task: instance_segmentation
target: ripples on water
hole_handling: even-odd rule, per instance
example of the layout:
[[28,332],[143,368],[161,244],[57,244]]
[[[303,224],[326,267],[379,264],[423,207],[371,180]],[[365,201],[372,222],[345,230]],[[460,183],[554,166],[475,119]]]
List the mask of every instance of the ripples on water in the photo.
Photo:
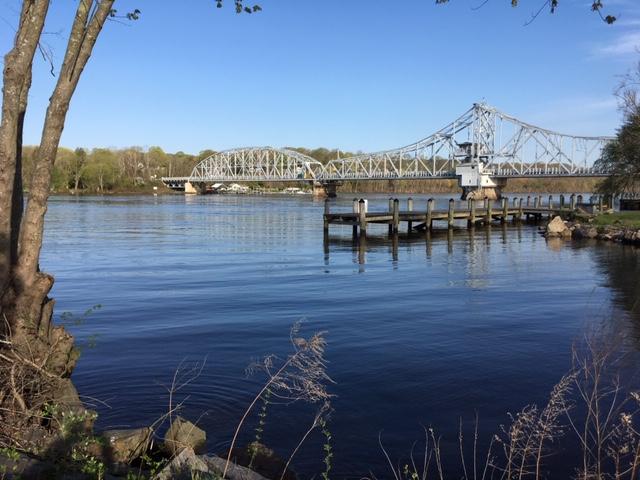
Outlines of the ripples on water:
[[[640,270],[638,251],[617,245],[587,244],[549,244],[530,226],[435,232],[427,243],[421,233],[412,238],[401,235],[396,249],[385,235],[386,226],[371,226],[364,255],[353,246],[350,227],[332,227],[329,242],[323,245],[322,204],[308,197],[196,196],[53,198],[49,209],[42,269],[56,275],[57,315],[66,310],[78,315],[97,303],[104,307],[70,329],[84,345],[96,336],[96,347],[85,348],[74,377],[81,394],[109,403],[98,405],[100,427],[149,425],[167,410],[166,386],[181,361],[207,361],[201,376],[181,392],[186,398],[184,415],[207,429],[211,451],[221,450],[228,443],[239,416],[259,387],[257,378],[245,378],[244,371],[251,359],[270,353],[287,354],[290,325],[303,318],[305,331],[327,330],[329,373],[335,381],[332,422],[336,477],[364,475],[371,471],[386,475],[385,462],[377,443],[380,432],[392,459],[408,455],[413,441],[422,438],[422,425],[436,425],[444,439],[442,444],[456,456],[459,416],[469,425],[478,411],[482,433],[488,437],[507,416],[530,402],[543,402],[548,391],[570,365],[570,346],[586,330],[604,321],[624,335],[631,351],[638,346],[637,317],[629,313],[640,296],[636,279]],[[312,420],[312,410],[302,405],[274,407],[267,420],[265,442],[286,458]],[[308,477],[323,470],[320,435],[308,442],[296,458],[296,468]],[[370,196],[370,210],[386,208],[388,198]],[[332,208],[350,209],[351,198],[340,198]],[[427,198],[416,196],[415,209],[421,209]],[[437,207],[445,208],[446,198],[440,197]]]

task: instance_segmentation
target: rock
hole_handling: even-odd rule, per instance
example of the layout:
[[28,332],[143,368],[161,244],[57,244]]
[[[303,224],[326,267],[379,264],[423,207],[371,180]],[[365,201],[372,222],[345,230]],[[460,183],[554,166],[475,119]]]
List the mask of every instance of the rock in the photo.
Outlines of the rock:
[[206,433],[192,423],[178,416],[173,421],[164,438],[164,447],[170,454],[175,455],[186,447],[192,448],[195,453],[204,453],[206,446]]
[[196,456],[194,451],[190,447],[186,447],[176,456],[172,460],[165,468],[154,477],[154,480],[191,480],[195,473],[202,474],[208,474],[210,467],[201,459]]
[[565,231],[569,231],[569,229],[565,223],[560,216],[556,216],[548,223],[546,233],[547,236],[565,236]]
[[[266,480],[266,478],[252,470],[246,467],[241,466],[234,463],[230,463],[225,476],[225,479],[230,480]],[[227,460],[216,456],[202,456],[201,459],[208,465],[210,473],[216,473],[220,476],[224,470],[224,468]]]
[[57,422],[63,429],[68,430],[72,428],[73,432],[66,431],[65,434],[70,434],[89,433],[93,431],[94,422],[97,417],[97,412],[85,408],[81,400],[75,387],[70,379],[66,378],[60,380],[53,394],[52,402],[55,406],[54,417]]
[[[275,451],[260,443],[255,441],[245,447],[236,447],[232,452],[232,459],[237,465],[249,467],[255,472],[267,478],[279,479],[287,466],[285,460],[276,455]],[[290,470],[287,470],[283,478],[285,480],[296,480],[296,474]],[[221,455],[225,459],[228,451]]]
[[80,399],[77,391],[71,380],[67,378],[60,380],[56,389],[53,393],[53,403],[60,405],[64,405],[74,409],[85,409]]
[[[190,480],[197,478],[204,480],[221,478],[223,472],[226,464],[226,460],[216,456],[197,456],[191,447],[185,447],[166,467],[153,478],[153,480]],[[225,476],[225,480],[266,480],[264,477],[248,468],[230,463]]]
[[573,233],[573,237],[577,239],[583,239],[587,238],[590,239],[594,239],[598,237],[598,230],[594,227],[585,226],[583,227],[576,227]]
[[109,451],[110,458],[113,462],[120,463],[129,463],[144,454],[148,449],[150,444],[152,431],[148,426],[143,428],[122,430],[112,430],[103,432],[102,435],[106,440]]

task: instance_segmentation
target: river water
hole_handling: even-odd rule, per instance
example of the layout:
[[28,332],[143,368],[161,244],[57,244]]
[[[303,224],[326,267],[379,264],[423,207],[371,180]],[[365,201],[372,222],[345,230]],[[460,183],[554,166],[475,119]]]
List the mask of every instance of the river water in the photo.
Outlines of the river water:
[[[393,460],[408,457],[413,443],[423,437],[423,426],[434,426],[441,435],[445,459],[457,458],[457,434],[460,418],[468,430],[477,413],[483,438],[487,438],[516,411],[531,403],[543,403],[552,386],[570,367],[571,346],[588,332],[613,332],[624,336],[624,348],[634,351],[640,346],[639,318],[633,312],[639,292],[640,251],[612,244],[546,242],[531,225],[436,231],[427,242],[421,233],[408,238],[402,233],[396,246],[386,236],[386,226],[372,226],[364,253],[352,244],[350,227],[332,226],[328,244],[322,234],[323,203],[306,196],[179,196],[55,197],[50,201],[41,269],[55,274],[56,318],[67,323],[82,346],[82,356],[73,377],[81,394],[98,409],[101,429],[149,425],[168,411],[167,388],[180,364],[184,373],[197,362],[205,362],[200,375],[174,395],[183,405],[182,414],[207,430],[209,451],[221,451],[228,446],[234,427],[264,379],[260,375],[246,376],[245,369],[254,359],[271,353],[286,356],[290,350],[289,329],[301,319],[303,334],[326,330],[328,372],[335,383],[330,385],[333,412],[329,424],[334,448],[333,477],[389,476],[379,437]],[[313,420],[315,406],[274,404],[269,407],[263,441],[286,459]],[[294,459],[295,468],[307,478],[322,471],[322,436],[316,431]],[[387,197],[369,195],[369,210],[387,207]],[[241,436],[244,445],[253,439],[254,415]],[[338,198],[331,208],[350,210],[351,198]],[[427,197],[415,196],[415,209],[423,208]],[[437,197],[437,207],[445,208],[447,198]],[[83,312],[96,305],[102,306],[86,316]]]

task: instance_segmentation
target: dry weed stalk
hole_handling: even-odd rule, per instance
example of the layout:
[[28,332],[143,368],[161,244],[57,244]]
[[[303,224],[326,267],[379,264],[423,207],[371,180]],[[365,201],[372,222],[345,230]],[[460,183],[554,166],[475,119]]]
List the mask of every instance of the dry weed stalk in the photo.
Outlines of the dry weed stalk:
[[[572,478],[576,480],[637,480],[640,476],[640,392],[632,391],[622,379],[621,368],[624,351],[611,342],[598,342],[591,335],[582,347],[573,349],[573,369],[554,386],[544,409],[530,404],[514,415],[508,414],[512,422],[500,428],[500,433],[492,438],[487,451],[484,467],[479,471],[477,457],[478,422],[476,417],[472,458],[468,460],[465,454],[462,421],[459,426],[458,441],[461,478],[510,480],[543,479],[552,472],[545,471],[545,461],[561,437],[577,442],[577,450],[582,457]],[[429,475],[444,480],[443,465],[438,437],[432,429],[425,429],[426,436],[424,460],[421,470],[415,466],[412,447],[411,467],[405,465],[404,472],[393,465],[385,449],[381,446],[395,479],[428,480]],[[565,436],[568,432],[576,435]]]
[[284,467],[281,475],[279,480],[283,480],[294,457],[312,432],[323,424],[323,422],[326,422],[331,410],[330,404],[327,400],[317,412],[311,425],[307,430],[301,439],[292,452]]
[[[548,451],[548,445],[564,434],[563,425],[559,422],[570,409],[569,397],[576,378],[575,374],[571,373],[563,377],[553,389],[546,405],[542,410],[535,406],[527,406],[515,415],[509,415],[512,421],[508,426],[501,426],[501,434],[492,436],[484,456],[484,463],[478,459],[479,452],[478,445],[478,416],[475,417],[473,435],[472,458],[468,459],[464,447],[462,418],[459,423],[458,442],[461,476],[465,480],[486,480],[487,478],[505,480],[522,480],[532,478],[539,480],[543,478],[542,465]],[[438,480],[449,478],[445,472],[445,465],[440,444],[441,439],[432,428],[423,428],[425,432],[425,444],[422,465],[418,467],[413,455],[414,445],[411,451],[411,465],[405,465],[404,469],[394,466],[380,439],[379,443],[395,480],[427,480],[434,477]],[[496,457],[496,448],[501,454]]]
[[553,388],[546,406],[541,410],[535,405],[526,406],[514,416],[509,414],[512,420],[509,426],[501,426],[501,434],[495,437],[496,442],[502,446],[503,462],[499,464],[496,460],[491,464],[491,468],[502,473],[500,479],[508,480],[529,478],[533,477],[537,480],[542,478],[542,462],[546,454],[546,445],[553,442],[565,433],[560,421],[570,408],[568,398],[571,393],[575,377],[574,372],[564,376]]
[[326,389],[326,384],[332,382],[326,371],[326,364],[324,358],[326,343],[323,332],[317,332],[307,339],[299,336],[300,323],[295,323],[290,332],[290,339],[294,350],[284,361],[273,355],[266,356],[262,361],[254,363],[249,367],[249,372],[261,371],[266,374],[267,380],[245,411],[236,428],[230,446],[222,476],[225,478],[239,433],[248,417],[258,401],[268,389],[273,396],[289,402],[303,401],[311,403],[327,402],[331,396]]
[[584,410],[581,416],[567,414],[568,420],[580,444],[582,452],[582,463],[577,470],[577,480],[599,480],[609,478],[635,480],[639,472],[640,456],[640,436],[636,425],[640,396],[635,392],[626,392],[616,367],[622,358],[618,350],[608,346],[604,347],[591,339],[587,339],[585,353],[581,355],[575,348],[573,354],[574,368],[577,373],[574,384],[578,399]]

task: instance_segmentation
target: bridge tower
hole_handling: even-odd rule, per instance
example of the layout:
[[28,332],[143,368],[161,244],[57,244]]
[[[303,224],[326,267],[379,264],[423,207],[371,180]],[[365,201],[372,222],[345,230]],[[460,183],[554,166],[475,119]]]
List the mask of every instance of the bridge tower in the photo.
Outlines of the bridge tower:
[[455,155],[459,163],[456,165],[455,173],[458,178],[458,184],[462,190],[462,200],[487,198],[491,200],[498,200],[501,196],[501,190],[506,183],[506,179],[499,179],[491,177],[492,171],[487,167],[492,150],[493,134],[488,134],[474,121],[473,142],[466,142],[458,144],[459,148]]
[[458,183],[462,190],[462,199],[482,199],[486,197],[492,200],[498,200],[501,196],[501,188],[506,184],[506,180],[499,180],[491,177],[492,171],[488,166],[492,162],[495,149],[495,120],[493,111],[485,108],[483,104],[475,103],[472,108],[470,128],[470,141],[457,144],[458,148],[454,155],[457,161],[455,173],[458,178]]

